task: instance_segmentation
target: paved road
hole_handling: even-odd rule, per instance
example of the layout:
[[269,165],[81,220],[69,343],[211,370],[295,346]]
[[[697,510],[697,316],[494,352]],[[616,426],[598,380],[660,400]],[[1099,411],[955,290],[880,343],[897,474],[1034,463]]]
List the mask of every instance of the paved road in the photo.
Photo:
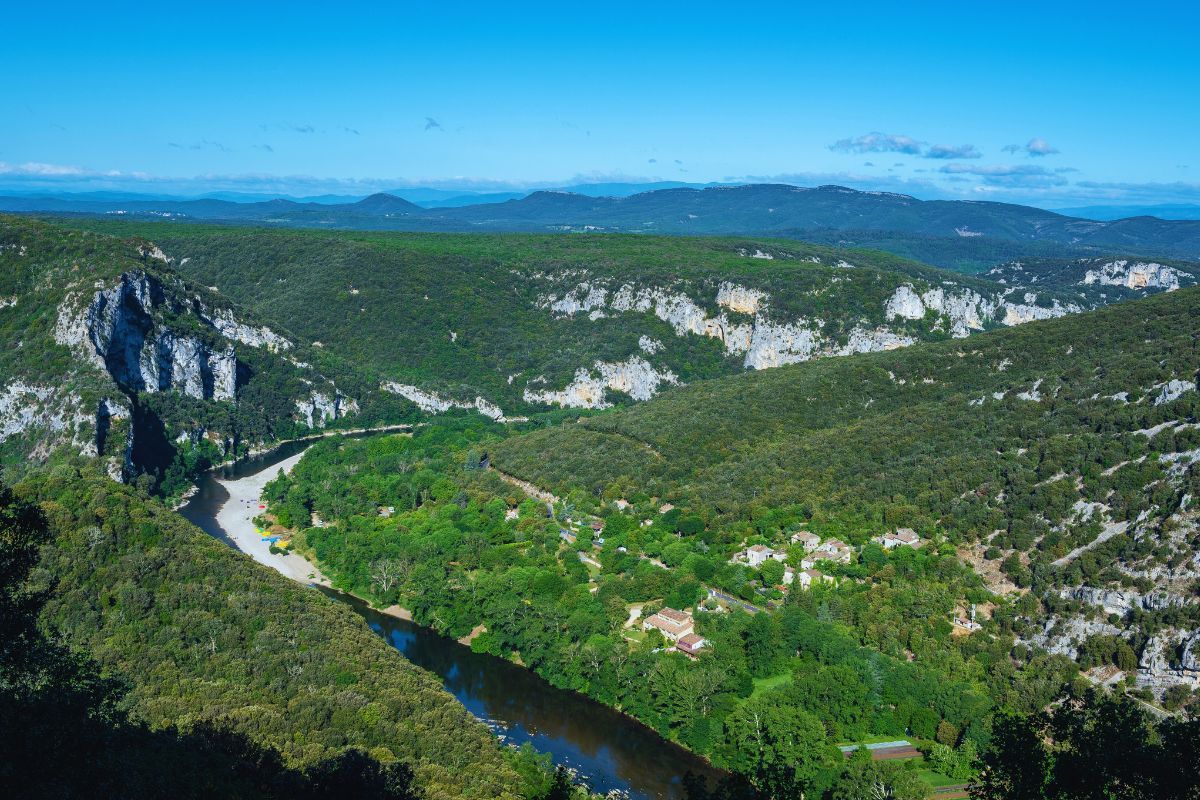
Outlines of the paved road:
[[764,610],[761,608],[716,589],[711,587],[705,586],[709,593],[709,596],[718,598],[726,602],[740,607],[749,613],[754,614]]

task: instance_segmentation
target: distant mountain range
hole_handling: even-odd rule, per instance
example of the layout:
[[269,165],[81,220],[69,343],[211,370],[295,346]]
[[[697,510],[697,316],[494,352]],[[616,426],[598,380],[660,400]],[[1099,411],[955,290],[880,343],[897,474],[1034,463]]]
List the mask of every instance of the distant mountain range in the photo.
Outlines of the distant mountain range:
[[600,184],[587,186],[590,195],[575,191],[538,191],[522,197],[458,195],[446,191],[442,197],[428,197],[428,208],[392,194],[380,193],[352,202],[323,202],[280,199],[246,202],[215,198],[193,199],[115,199],[99,197],[0,197],[0,211],[63,214],[122,215],[307,227],[383,230],[622,232],[628,233],[757,235],[809,239],[835,244],[870,246],[914,256],[942,266],[964,268],[1017,255],[1061,256],[1094,253],[1119,253],[1192,259],[1200,258],[1200,221],[1138,216],[1105,221],[1072,216],[1021,205],[970,201],[924,201],[902,194],[860,191],[838,186],[804,187],[773,184],[664,188],[623,195],[633,184]]
[[1172,204],[1138,205],[1100,205],[1055,209],[1058,213],[1098,220],[1113,220],[1130,217],[1151,216],[1166,220],[1200,220],[1200,204],[1192,203],[1177,203]]

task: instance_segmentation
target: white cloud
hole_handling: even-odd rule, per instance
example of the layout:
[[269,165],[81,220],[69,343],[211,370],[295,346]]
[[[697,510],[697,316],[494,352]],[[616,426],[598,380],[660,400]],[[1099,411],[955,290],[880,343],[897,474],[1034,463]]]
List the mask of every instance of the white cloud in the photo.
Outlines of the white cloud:
[[1025,147],[1026,152],[1032,156],[1044,156],[1059,153],[1059,150],[1051,146],[1045,139],[1035,137],[1028,142]]
[[923,154],[924,158],[937,159],[974,159],[981,158],[982,154],[974,145],[968,144],[955,146],[951,145],[935,145],[930,146]]
[[924,143],[905,135],[887,134],[879,132],[872,132],[858,137],[842,139],[830,145],[830,149],[837,152],[859,153],[878,152],[897,152],[915,155],[921,152]]
[[1061,151],[1052,146],[1044,139],[1039,137],[1036,137],[1029,140],[1025,145],[1011,144],[1005,146],[1001,148],[1002,152],[1010,153],[1014,154],[1024,152],[1031,157],[1040,157],[1053,154],[1057,154]]

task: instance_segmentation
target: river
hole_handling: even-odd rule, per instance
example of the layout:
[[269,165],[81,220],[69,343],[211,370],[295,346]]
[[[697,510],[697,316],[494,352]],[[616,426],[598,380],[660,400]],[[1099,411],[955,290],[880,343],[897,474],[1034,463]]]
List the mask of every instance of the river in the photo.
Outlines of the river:
[[[413,663],[439,676],[445,686],[472,714],[487,724],[503,742],[518,745],[529,743],[539,751],[551,754],[556,764],[568,765],[596,792],[620,791],[632,798],[674,799],[683,797],[681,777],[690,770],[713,781],[724,774],[690,752],[660,737],[657,733],[633,719],[577,693],[557,689],[532,672],[503,659],[477,652],[428,628],[374,610],[359,600],[323,586],[320,591],[354,608],[374,630]],[[260,486],[270,470],[302,453],[312,441],[289,443],[271,452],[216,470],[205,477],[179,513],[202,529],[234,547],[242,537],[228,527],[242,518],[226,505],[245,495],[248,487]],[[271,566],[300,580],[290,564],[271,562]],[[255,505],[245,515],[256,513]],[[249,553],[261,561],[261,554]]]

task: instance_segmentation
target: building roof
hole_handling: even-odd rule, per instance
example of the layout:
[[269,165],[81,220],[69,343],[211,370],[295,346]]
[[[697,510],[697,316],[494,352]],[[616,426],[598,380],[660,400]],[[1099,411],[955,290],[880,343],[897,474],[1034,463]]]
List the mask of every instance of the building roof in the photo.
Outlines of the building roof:
[[676,642],[677,646],[686,649],[696,649],[705,643],[705,638],[695,633],[691,633],[681,637]]
[[660,616],[677,624],[683,624],[693,621],[692,616],[689,612],[676,610],[668,607],[662,609],[652,616]]
[[766,552],[772,552],[771,548],[761,544],[757,544],[748,548],[748,551],[757,552],[755,553]]

